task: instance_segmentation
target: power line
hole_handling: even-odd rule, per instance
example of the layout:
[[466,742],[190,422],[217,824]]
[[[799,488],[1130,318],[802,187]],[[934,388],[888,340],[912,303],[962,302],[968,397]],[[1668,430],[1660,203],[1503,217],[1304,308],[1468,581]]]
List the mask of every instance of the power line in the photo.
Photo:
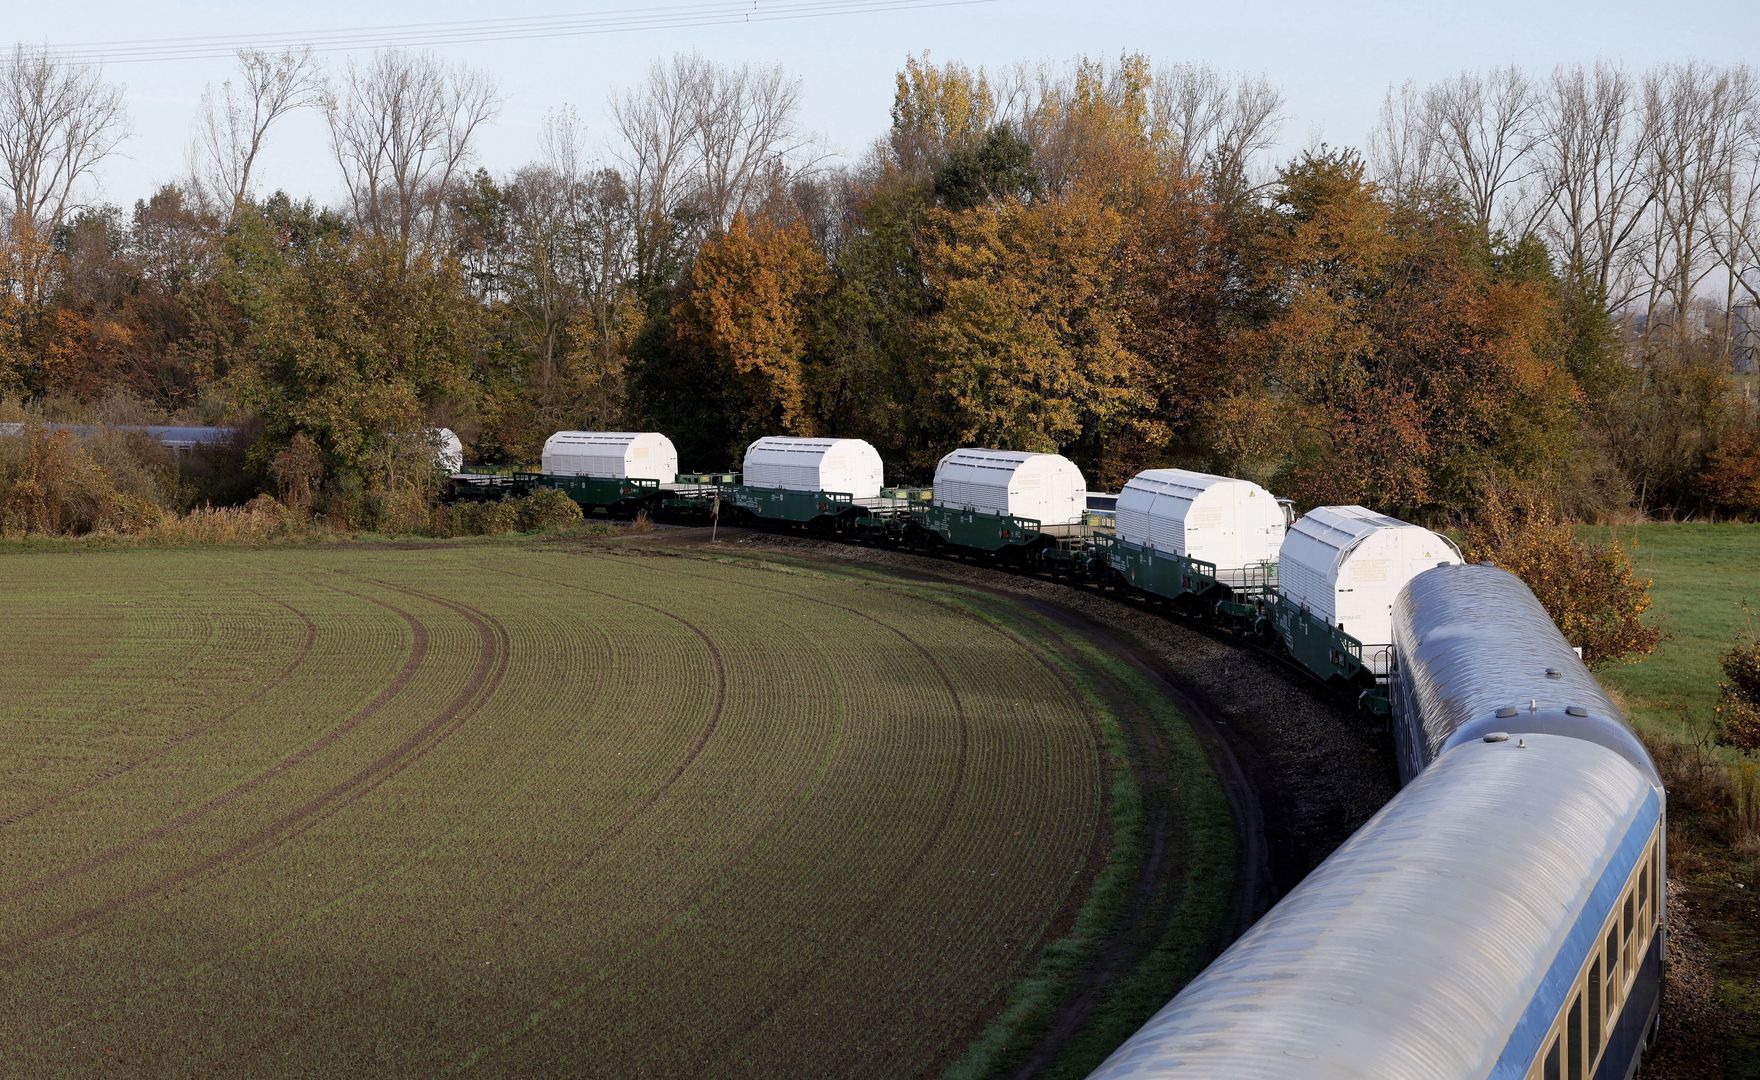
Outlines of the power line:
[[702,2],[645,8],[621,8],[554,16],[399,24],[334,30],[236,35],[217,35],[75,43],[44,50],[51,59],[70,64],[123,64],[225,58],[247,49],[309,49],[314,53],[565,38],[650,30],[789,21],[991,4],[1000,0],[706,0]]

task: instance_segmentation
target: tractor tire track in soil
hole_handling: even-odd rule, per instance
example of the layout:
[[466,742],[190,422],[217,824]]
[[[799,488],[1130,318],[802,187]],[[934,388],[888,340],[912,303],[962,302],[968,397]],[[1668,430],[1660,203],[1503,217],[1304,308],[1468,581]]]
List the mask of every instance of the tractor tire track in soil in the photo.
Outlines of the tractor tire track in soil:
[[[924,661],[954,703],[959,743],[954,766],[953,780],[939,805],[930,829],[910,859],[906,860],[866,906],[869,912],[883,911],[918,872],[944,837],[965,782],[969,751],[969,722],[963,700],[954,681],[938,658],[906,632],[860,609],[802,593],[736,580],[740,587],[783,597],[796,602],[809,602],[841,612],[884,629],[904,642]],[[786,1006],[816,978],[824,973],[820,966],[808,966],[753,1016],[742,1021],[741,1026],[752,1028],[764,1023]],[[1033,656],[1055,676],[1064,677],[1035,650],[1029,649]],[[837,950],[820,953],[819,959],[824,962],[836,955]],[[705,575],[682,573],[678,576],[708,581]]]
[[[885,906],[921,867],[945,834],[964,784],[969,752],[969,728],[963,700],[951,676],[934,656],[903,631],[860,610],[826,600],[740,581],[742,587],[816,603],[867,621],[901,638],[928,664],[954,704],[959,740],[952,782],[939,807],[926,839],[883,891],[885,897],[868,906],[875,911]],[[792,815],[780,811],[761,829],[753,831],[724,863],[724,872],[707,877],[685,896],[674,899],[660,919],[662,926],[641,941],[631,944],[629,955],[664,933],[676,915],[694,909],[723,883],[733,868],[737,867]],[[489,1053],[509,1047],[536,1030],[533,1019],[564,1004],[589,984],[578,984],[525,1017],[497,1031],[490,1039],[453,1063],[446,1072],[471,1068]],[[715,659],[718,675],[726,675],[718,648],[701,630],[678,615],[641,602],[550,579],[532,578],[605,598],[623,600],[678,621],[702,639]],[[781,806],[797,805],[807,793],[811,775],[804,773]],[[773,1014],[805,986],[807,979],[800,979],[800,986],[764,1011],[764,1017]],[[570,863],[577,868],[610,841],[609,837]],[[600,967],[610,967],[628,955],[608,957]],[[527,902],[534,893],[528,893],[519,903]],[[808,978],[820,972],[815,968],[808,972]],[[540,890],[560,879],[557,875]],[[703,575],[681,574],[701,580]],[[529,578],[502,570],[497,572]],[[759,1020],[745,1022],[748,1027]]]
[[262,699],[287,680],[309,656],[317,641],[317,625],[306,613],[280,599],[259,595],[261,597],[293,613],[303,625],[303,638],[294,655],[277,673],[242,700],[209,721],[179,733],[154,750],[105,769],[86,780],[58,792],[44,800],[0,819],[0,829],[19,823],[122,776],[140,766],[156,760],[192,739],[219,728]]
[[[413,635],[412,645],[399,672],[378,694],[359,710],[316,740],[198,806],[131,839],[49,875],[0,894],[0,904],[31,895],[136,853],[142,848],[210,815],[243,795],[293,768],[343,737],[377,713],[407,685],[426,656],[429,648],[429,629],[408,612],[391,604],[358,594],[349,593],[393,612],[404,620]],[[11,952],[14,942],[0,944],[0,956]]]
[[[493,674],[506,668],[505,630],[498,631],[479,615],[466,617],[479,631],[481,647],[477,663],[463,688],[441,712],[397,745],[339,784],[287,812],[223,850],[29,934],[0,943],[0,957],[87,928],[128,905],[165,892],[259,853],[330,807],[351,802],[401,768],[427,743],[443,739],[493,692]],[[394,680],[363,708],[310,744],[197,808],[134,839],[5,896],[0,901],[35,892],[124,857],[191,824],[296,766],[344,737],[372,717],[409,684],[430,649],[429,627],[400,607],[348,590],[341,590],[397,613],[410,626],[414,639],[409,656]],[[423,599],[437,599],[411,589],[374,582],[392,590]],[[436,601],[463,614],[463,605]]]
[[[704,629],[687,618],[645,602],[569,582],[490,567],[497,574],[539,583],[547,587],[561,586],[575,592],[642,608],[679,624],[703,644],[715,675],[715,688],[708,721],[659,785],[627,810],[606,833],[535,885],[496,910],[491,919],[500,920],[524,907],[580,869],[627,832],[634,823],[651,811],[700,759],[723,718],[728,697],[728,667],[720,648]],[[552,999],[539,1009],[496,1030],[487,1040],[456,1060],[446,1071],[469,1068],[485,1054],[518,1042],[522,1028],[531,1028],[533,1018],[565,1001],[566,995]]]
[[[606,834],[537,884],[499,907],[488,921],[501,921],[556,885],[611,844],[664,798],[665,794],[681,780],[702,755],[724,714],[728,691],[728,667],[712,636],[690,620],[643,602],[569,583],[489,566],[496,574],[537,582],[548,587],[559,586],[604,600],[625,602],[675,621],[703,643],[716,679],[709,720],[657,788],[624,813]],[[299,1021],[281,1026],[259,1039],[231,1051],[214,1065],[225,1072],[265,1047],[280,1044],[305,1026]],[[359,989],[344,1000],[344,1006],[361,1003],[389,981],[380,978]],[[456,928],[430,951],[441,952],[461,939],[466,931]],[[497,1033],[497,1038],[517,1028],[517,1022]],[[451,602],[418,594],[450,606]]]
[[[1134,970],[1181,912],[1174,889],[1188,844],[1184,821],[1176,811],[1176,778],[1161,765],[1171,754],[1164,731],[1153,719],[1145,716],[1118,681],[1094,671],[1095,683],[1129,743],[1128,762],[1142,799],[1144,853],[1135,870],[1129,900],[1103,934],[1101,954],[1077,975],[1043,1036],[1013,1075],[1029,1078],[1045,1069],[1103,1001],[1110,988]],[[1245,798],[1245,784],[1229,785],[1231,809],[1244,837],[1238,849],[1237,886],[1228,925],[1219,928],[1216,953],[1269,908],[1269,864],[1263,846],[1264,824],[1257,804]],[[1211,715],[1209,704],[1200,705],[1135,655],[1116,634],[1066,608],[980,585],[980,592],[1028,609],[1122,659],[1171,698],[1184,716],[1195,725]],[[1072,698],[1081,701],[1099,752],[1101,735],[1092,701],[1063,666],[1050,660],[1050,652],[1008,628],[989,622],[957,603],[931,596],[926,602],[1010,637],[1063,685]],[[1068,901],[1026,954],[1033,958],[1072,928],[1086,899],[1085,891],[1073,889]],[[1103,868],[1110,822],[1104,818],[1081,880],[1091,883]],[[1003,986],[964,1042],[978,1038],[1005,1002],[1009,988]],[[887,568],[898,577],[943,587],[956,582],[932,573]],[[1237,774],[1240,768],[1229,746],[1204,746],[1209,757],[1222,756]],[[1070,663],[1081,664],[1070,648],[1053,637],[1051,646]],[[951,1066],[965,1049],[962,1044],[943,1065]],[[754,1024],[767,1019],[785,1003],[779,1001]],[[808,601],[816,598],[769,589]]]
[[[1061,600],[1063,593],[1099,599],[1097,593],[962,563],[816,540],[749,533],[751,546],[801,555],[816,560],[874,565],[898,576],[933,584],[969,587],[1027,607],[1122,660],[1166,695],[1189,723],[1218,778],[1236,824],[1237,856],[1235,891],[1228,922],[1219,928],[1204,960],[1220,953],[1306,873],[1300,859],[1280,858],[1269,841],[1265,807],[1286,806],[1266,758],[1218,705],[1210,690],[1180,676],[1128,631],[1122,634],[1095,616]],[[1028,1077],[1056,1060],[1071,1038],[1101,1004],[1110,988],[1124,981],[1144,960],[1179,911],[1169,905],[1166,884],[1180,843],[1170,787],[1178,779],[1143,765],[1143,755],[1165,754],[1165,738],[1153,718],[1128,708],[1117,716],[1131,747],[1133,772],[1143,796],[1145,819],[1144,856],[1134,875],[1128,901],[1104,936],[1099,955],[1077,974],[1044,1033],[1016,1074]],[[1115,599],[1100,599],[1107,606],[1128,607]],[[1008,587],[1019,582],[1039,586],[1028,590]],[[1157,934],[1141,934],[1144,925],[1155,926]]]

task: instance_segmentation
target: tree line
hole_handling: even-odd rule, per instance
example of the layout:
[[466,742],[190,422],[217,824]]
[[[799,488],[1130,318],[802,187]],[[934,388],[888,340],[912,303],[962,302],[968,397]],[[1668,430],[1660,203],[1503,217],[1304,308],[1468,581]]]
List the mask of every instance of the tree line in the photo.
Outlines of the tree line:
[[[1759,282],[1760,191],[1760,80],[1749,66],[1670,65],[1633,73],[1605,63],[1536,77],[1512,68],[1393,88],[1363,151],[1319,145],[1274,162],[1287,102],[1271,81],[1127,56],[989,71],[912,56],[897,75],[887,133],[854,160],[830,160],[800,123],[801,86],[781,69],[671,57],[611,103],[612,131],[597,157],[576,114],[552,113],[531,163],[504,175],[473,167],[473,143],[499,106],[487,77],[428,55],[390,51],[325,72],[309,54],[242,53],[237,77],[203,95],[189,171],[126,210],[77,197],[126,131],[122,94],[98,72],[20,48],[0,68],[0,185],[13,199],[0,242],[0,391],[21,414],[84,418],[117,408],[248,425],[253,482],[364,518],[425,490],[414,432],[434,423],[456,428],[482,462],[531,463],[548,433],[563,428],[654,428],[671,434],[689,467],[725,467],[758,434],[830,434],[870,439],[898,478],[926,480],[945,449],[971,443],[1068,453],[1099,487],[1114,487],[1143,467],[1177,464],[1251,477],[1305,504],[1360,502],[1421,521],[1466,521],[1495,494],[1573,516],[1760,513],[1760,423],[1731,368]],[[257,190],[260,157],[279,120],[304,108],[326,116],[340,205]]]

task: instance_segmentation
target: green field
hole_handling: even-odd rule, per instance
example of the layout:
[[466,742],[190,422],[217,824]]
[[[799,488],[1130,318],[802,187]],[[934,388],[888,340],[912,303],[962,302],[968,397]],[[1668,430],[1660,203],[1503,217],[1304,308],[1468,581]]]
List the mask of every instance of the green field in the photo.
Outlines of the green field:
[[[1022,1038],[1055,992],[1058,967],[1092,945],[1095,874],[1105,883],[1129,848],[1130,792],[1112,712],[1131,676],[1079,647],[1040,647],[1060,632],[1006,601],[947,586],[618,549],[505,543],[230,550],[79,550],[0,554],[7,631],[0,673],[0,1073],[373,1073],[819,1075],[932,1072]],[[1203,820],[1202,894],[1171,977],[1183,979],[1228,896],[1227,810]],[[1219,789],[1194,753],[1186,762],[1194,806],[1222,807]]]
[[[1721,1046],[1727,1076],[1760,1077],[1760,938],[1760,903],[1755,900],[1760,854],[1738,820],[1754,813],[1752,788],[1744,795],[1737,777],[1754,775],[1754,758],[1714,744],[1715,707],[1721,675],[1718,659],[1747,632],[1760,632],[1760,525],[1657,524],[1612,530],[1624,542],[1637,541],[1632,561],[1653,582],[1651,619],[1668,633],[1654,653],[1640,662],[1606,667],[1596,675],[1623,697],[1635,723],[1658,747],[1680,746],[1674,775],[1664,761],[1665,777],[1670,783],[1670,875],[1690,897],[1692,931],[1706,943],[1714,995],[1723,1014],[1698,1019],[1702,1036]],[[1593,539],[1605,538],[1609,529],[1584,529]],[[1733,785],[1719,796],[1717,778]]]
[[1653,655],[1636,664],[1616,664],[1596,673],[1604,682],[1622,693],[1639,725],[1655,730],[1676,729],[1686,722],[1709,724],[1717,695],[1718,659],[1749,625],[1760,632],[1760,525],[1659,524],[1612,529],[1586,527],[1583,534],[1599,540],[1611,534],[1626,543],[1635,540],[1634,567],[1653,580],[1653,607],[1646,620],[1662,626],[1668,635]]

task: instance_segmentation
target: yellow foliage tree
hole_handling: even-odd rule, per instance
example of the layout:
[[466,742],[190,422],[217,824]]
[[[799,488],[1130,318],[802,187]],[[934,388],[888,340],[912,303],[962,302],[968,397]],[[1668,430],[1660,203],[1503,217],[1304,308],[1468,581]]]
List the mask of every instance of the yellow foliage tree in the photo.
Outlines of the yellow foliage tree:
[[954,213],[939,210],[930,216],[923,261],[925,276],[938,308],[926,327],[923,383],[929,387],[948,441],[1047,452],[1082,444],[1096,458],[1108,437],[1142,421],[1153,401],[1142,360],[1122,343],[1128,319],[1116,287],[1126,230],[1124,218],[1085,187],[1030,206],[1011,199]]
[[814,423],[807,408],[803,365],[807,350],[809,307],[826,286],[827,267],[801,222],[737,213],[727,232],[704,242],[690,273],[689,290],[674,311],[680,343],[697,351],[728,397],[729,420],[739,440],[767,433],[812,434]]

